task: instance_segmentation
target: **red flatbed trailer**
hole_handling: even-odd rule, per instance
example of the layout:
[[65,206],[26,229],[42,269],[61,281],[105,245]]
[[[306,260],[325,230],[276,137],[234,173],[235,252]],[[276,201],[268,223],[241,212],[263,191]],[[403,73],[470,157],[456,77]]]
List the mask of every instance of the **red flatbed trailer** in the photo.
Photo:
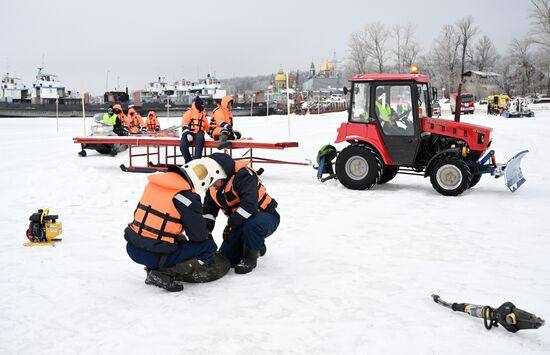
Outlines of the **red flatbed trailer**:
[[[177,164],[177,158],[181,156],[179,148],[180,146],[180,138],[174,137],[149,137],[127,136],[113,136],[97,137],[91,136],[89,137],[77,137],[73,138],[73,142],[77,144],[117,144],[128,145],[129,164],[126,167],[123,163],[120,167],[123,171],[134,172],[149,172],[162,171],[166,170],[168,165],[173,165]],[[308,165],[306,162],[293,162],[254,156],[254,149],[282,150],[288,148],[298,147],[298,142],[277,142],[273,143],[259,142],[248,140],[233,140],[231,148],[224,150],[233,157],[233,150],[242,149],[248,149],[240,156],[233,159],[242,160],[249,160],[252,168],[254,163]],[[207,139],[204,143],[204,152],[203,156],[213,153],[220,142]],[[146,157],[147,165],[135,165],[135,160],[139,157]],[[145,152],[135,150],[139,147],[145,147]],[[156,163],[151,164],[151,158],[156,157]]]

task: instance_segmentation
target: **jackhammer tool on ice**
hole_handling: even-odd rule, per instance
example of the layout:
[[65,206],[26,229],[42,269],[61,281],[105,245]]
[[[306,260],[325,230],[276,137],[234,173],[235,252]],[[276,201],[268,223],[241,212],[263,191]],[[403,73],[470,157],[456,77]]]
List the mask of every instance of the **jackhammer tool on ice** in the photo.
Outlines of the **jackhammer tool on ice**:
[[449,303],[442,300],[439,295],[432,294],[432,297],[435,302],[454,311],[458,311],[466,313],[473,317],[482,318],[486,329],[489,330],[494,326],[502,325],[508,331],[514,333],[523,329],[537,329],[544,325],[545,321],[531,313],[516,308],[514,304],[510,302],[506,302],[499,307],[495,309],[491,307],[465,303]]

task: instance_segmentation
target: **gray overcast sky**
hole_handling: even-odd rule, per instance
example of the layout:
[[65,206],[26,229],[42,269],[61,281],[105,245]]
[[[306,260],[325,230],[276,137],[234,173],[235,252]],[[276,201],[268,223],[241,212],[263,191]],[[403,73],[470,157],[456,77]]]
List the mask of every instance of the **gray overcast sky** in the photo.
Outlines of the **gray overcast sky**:
[[524,36],[528,31],[530,22],[528,15],[530,4],[528,0],[462,0],[454,4],[443,0],[328,1],[292,1],[286,0],[268,1],[178,1],[156,0],[143,1],[69,0],[0,0],[0,16],[3,35],[0,46],[0,73],[8,71],[17,74],[28,86],[32,83],[43,56],[47,72],[59,75],[61,81],[69,88],[78,90],[82,81],[86,90],[98,95],[105,91],[109,70],[109,89],[129,87],[131,91],[145,87],[146,83],[164,75],[169,82],[183,78],[194,80],[204,77],[210,72],[220,78],[273,73],[282,65],[287,70],[307,70],[312,60],[318,65],[323,60],[332,58],[335,51],[339,60],[346,58],[349,35],[362,29],[367,23],[379,21],[389,25],[412,23],[417,27],[417,38],[426,51],[443,25],[455,23],[459,18],[472,15],[483,33],[491,37],[500,53],[504,52],[511,38]]

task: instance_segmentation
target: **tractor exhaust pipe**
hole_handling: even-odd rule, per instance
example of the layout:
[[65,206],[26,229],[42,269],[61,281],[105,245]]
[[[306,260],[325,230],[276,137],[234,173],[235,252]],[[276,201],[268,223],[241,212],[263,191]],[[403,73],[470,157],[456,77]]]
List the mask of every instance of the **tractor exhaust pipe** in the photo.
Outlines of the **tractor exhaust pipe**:
[[462,83],[460,83],[458,87],[458,94],[456,99],[455,110],[455,114],[454,121],[456,122],[460,122],[461,110],[462,99],[461,97],[462,87]]

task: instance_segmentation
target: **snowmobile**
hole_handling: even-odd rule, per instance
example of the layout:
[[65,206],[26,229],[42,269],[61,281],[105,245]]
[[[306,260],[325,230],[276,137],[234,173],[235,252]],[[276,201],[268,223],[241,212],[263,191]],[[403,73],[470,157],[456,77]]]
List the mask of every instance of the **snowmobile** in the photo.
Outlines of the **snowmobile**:
[[[129,147],[124,144],[81,144],[82,150],[78,153],[80,157],[85,157],[87,154],[85,150],[88,149],[95,150],[101,154],[108,154],[112,156],[116,156],[120,152],[125,150]],[[108,125],[103,122],[103,113],[99,113],[94,115],[92,124],[91,125],[92,136],[112,136],[126,135],[123,130],[118,134],[113,131],[114,126]]]

